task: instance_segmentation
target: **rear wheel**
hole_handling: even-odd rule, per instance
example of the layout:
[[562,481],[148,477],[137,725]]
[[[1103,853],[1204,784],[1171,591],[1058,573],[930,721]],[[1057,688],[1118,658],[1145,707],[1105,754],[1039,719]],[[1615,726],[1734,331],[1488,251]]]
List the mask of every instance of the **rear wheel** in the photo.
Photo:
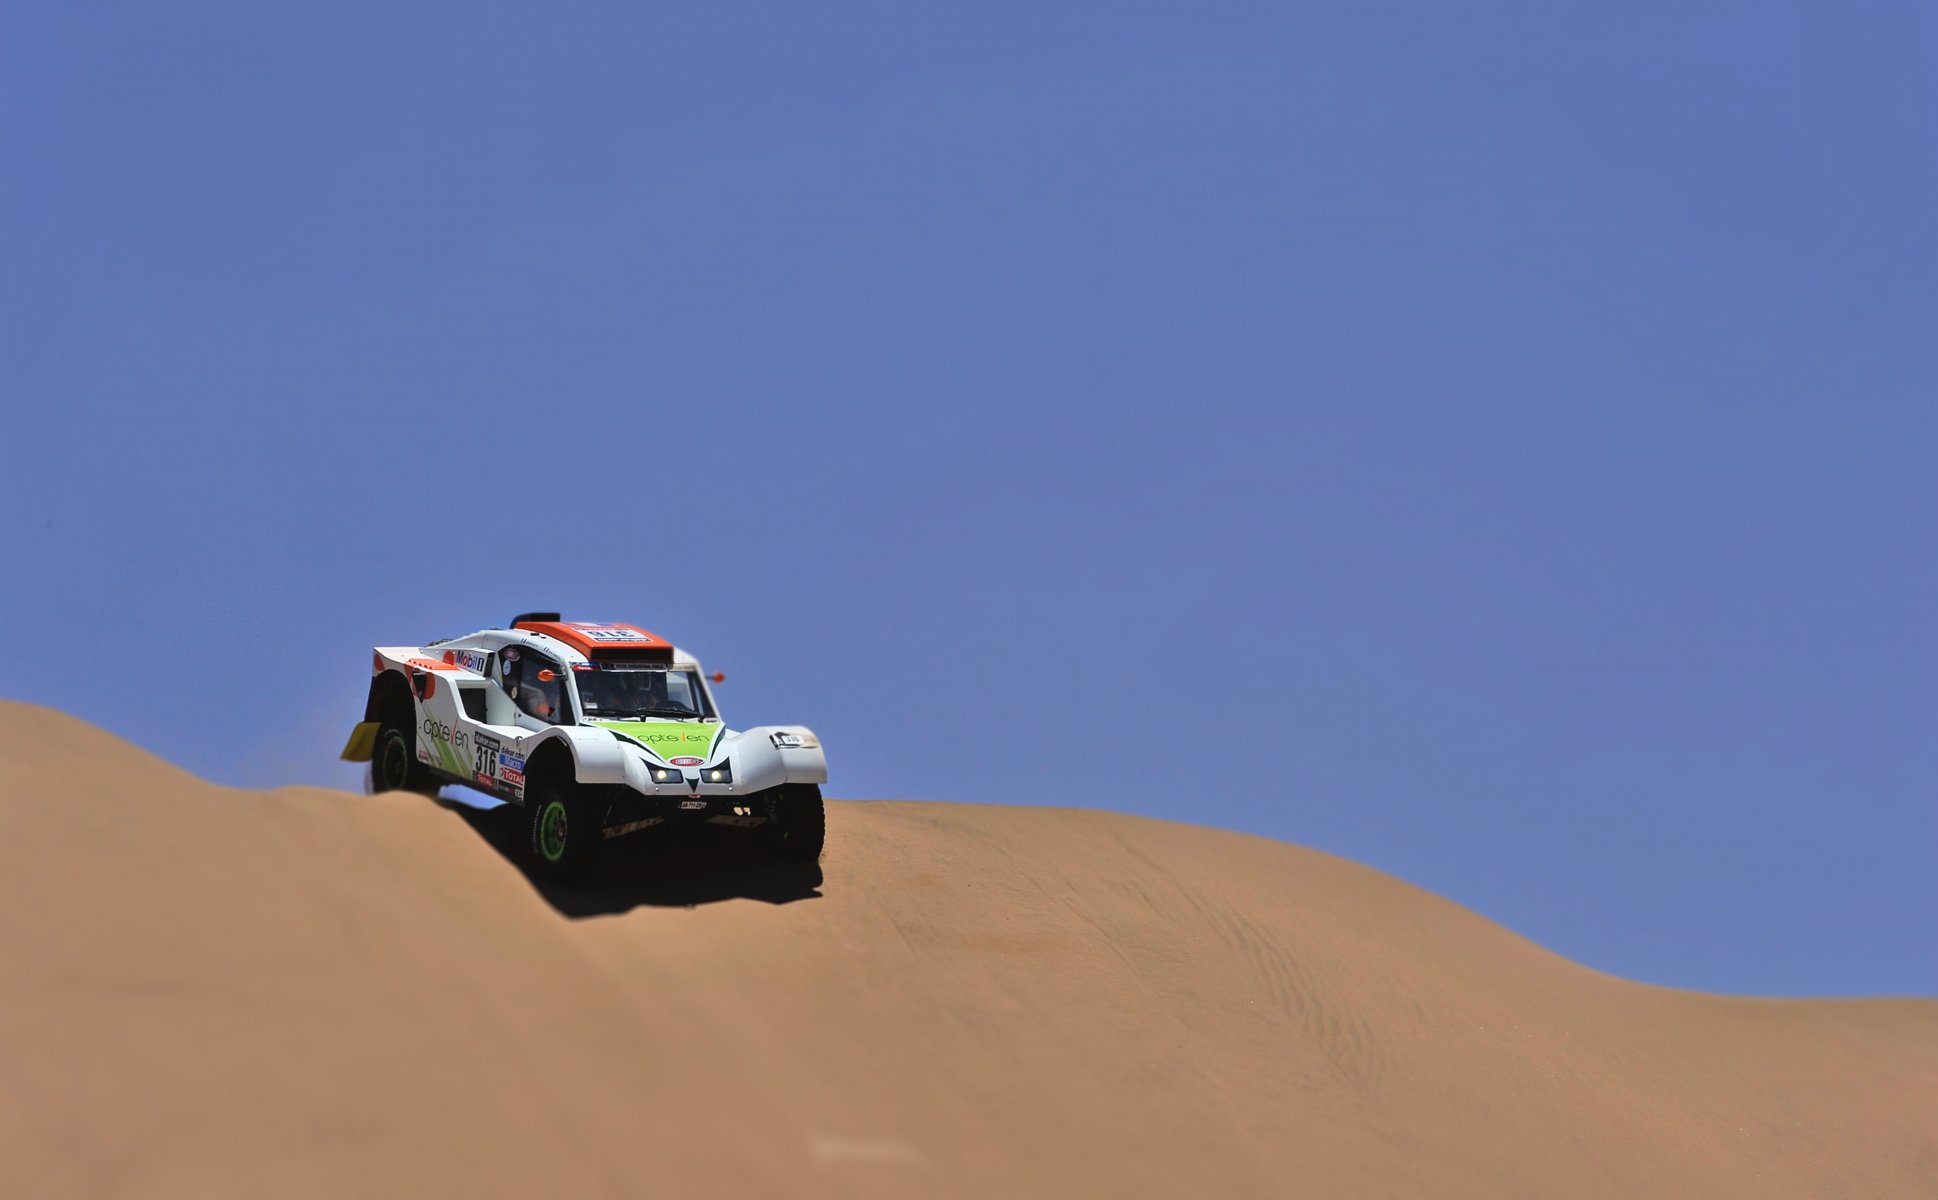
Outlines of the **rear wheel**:
[[383,720],[377,736],[370,771],[370,786],[373,793],[406,790],[432,794],[437,790],[435,781],[427,767],[416,760],[414,741],[409,730],[399,725],[394,717]]
[[542,873],[559,879],[582,873],[592,862],[602,836],[597,814],[576,785],[548,783],[528,790],[525,807],[529,826],[529,845],[533,866]]
[[777,794],[769,801],[769,843],[778,859],[788,862],[814,862],[821,856],[825,839],[825,818],[824,805],[818,786],[811,784],[788,784],[776,789]]

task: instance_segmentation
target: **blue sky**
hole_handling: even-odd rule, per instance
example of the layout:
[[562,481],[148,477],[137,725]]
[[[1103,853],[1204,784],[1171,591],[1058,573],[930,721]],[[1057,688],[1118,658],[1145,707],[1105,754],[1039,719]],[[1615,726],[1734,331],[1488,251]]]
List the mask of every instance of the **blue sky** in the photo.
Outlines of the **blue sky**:
[[[1093,805],[1242,829],[1321,848],[1397,873],[1601,970],[1678,986],[1782,994],[1938,994],[1934,694],[1937,678],[1938,24],[1920,4],[979,5],[949,14],[893,5],[340,5],[303,14],[238,4],[31,6],[0,40],[1,391],[8,469],[0,480],[0,617],[20,632],[0,666],[0,694],[62,707],[228,784],[349,783],[334,755],[360,710],[369,646],[459,634],[534,607],[655,628],[730,674],[719,698],[735,723],[809,722],[830,744],[834,795]],[[829,888],[849,870],[832,832]]]

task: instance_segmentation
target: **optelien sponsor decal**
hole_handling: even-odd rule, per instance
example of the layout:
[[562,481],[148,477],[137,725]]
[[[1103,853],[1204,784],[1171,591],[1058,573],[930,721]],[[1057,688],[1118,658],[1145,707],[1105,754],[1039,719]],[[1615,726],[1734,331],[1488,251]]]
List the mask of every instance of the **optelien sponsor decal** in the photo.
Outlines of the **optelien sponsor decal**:
[[420,730],[431,753],[430,761],[439,768],[461,777],[469,776],[472,768],[468,762],[470,740],[468,734],[462,729],[455,730],[427,715],[420,724]]
[[675,754],[705,758],[724,731],[724,725],[691,725],[651,722],[600,722],[601,725],[649,747],[663,757]]

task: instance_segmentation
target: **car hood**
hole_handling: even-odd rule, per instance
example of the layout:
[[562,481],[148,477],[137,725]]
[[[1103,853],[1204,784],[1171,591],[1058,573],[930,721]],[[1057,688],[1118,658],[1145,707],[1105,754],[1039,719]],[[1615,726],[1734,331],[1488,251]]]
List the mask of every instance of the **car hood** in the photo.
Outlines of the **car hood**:
[[678,757],[709,759],[726,729],[722,724],[699,724],[670,721],[598,721],[591,724],[611,731],[621,738],[646,747],[663,759]]

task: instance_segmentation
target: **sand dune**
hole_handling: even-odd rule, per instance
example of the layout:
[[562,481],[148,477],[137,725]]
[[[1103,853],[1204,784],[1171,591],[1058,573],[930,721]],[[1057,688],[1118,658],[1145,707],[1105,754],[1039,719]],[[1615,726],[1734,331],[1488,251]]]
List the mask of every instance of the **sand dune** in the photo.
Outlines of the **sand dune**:
[[17,756],[0,792],[0,1159],[9,1196],[696,1196],[1938,1197],[1938,1001],[1756,1001],[1652,988],[1590,972],[1429,893],[1333,857],[1257,838],[1093,811],[893,802],[834,803],[822,868],[788,872],[726,858],[695,869],[642,860],[640,875],[574,891],[538,890],[479,834],[492,829],[421,798],[292,789],[259,794],[211,786],[74,719],[28,705],[0,705]]

